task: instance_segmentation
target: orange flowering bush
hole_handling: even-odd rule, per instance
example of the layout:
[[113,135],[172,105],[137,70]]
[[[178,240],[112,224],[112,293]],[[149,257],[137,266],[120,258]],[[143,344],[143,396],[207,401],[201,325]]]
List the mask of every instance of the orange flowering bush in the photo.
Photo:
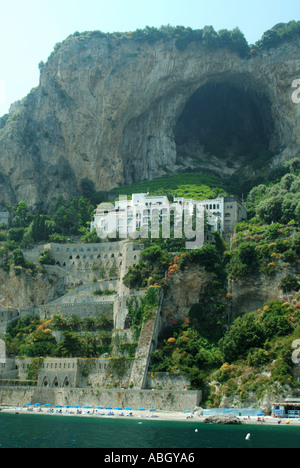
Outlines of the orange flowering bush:
[[169,343],[173,343],[177,340],[176,339],[172,337],[173,338],[170,338],[166,341]]

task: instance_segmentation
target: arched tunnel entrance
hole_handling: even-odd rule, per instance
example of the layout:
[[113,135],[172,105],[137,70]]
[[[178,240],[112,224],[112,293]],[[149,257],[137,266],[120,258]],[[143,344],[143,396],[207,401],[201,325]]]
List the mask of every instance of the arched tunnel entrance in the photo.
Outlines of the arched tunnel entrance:
[[190,97],[177,121],[174,132],[177,154],[177,165],[187,165],[187,160],[193,167],[202,166],[209,155],[224,161],[224,165],[220,165],[219,169],[223,170],[222,166],[237,167],[240,163],[244,163],[258,166],[269,162],[273,154],[271,150],[271,139],[274,132],[274,124],[270,101],[267,95],[257,89],[245,86],[242,80],[236,81],[229,79],[223,82],[210,82],[202,86]]

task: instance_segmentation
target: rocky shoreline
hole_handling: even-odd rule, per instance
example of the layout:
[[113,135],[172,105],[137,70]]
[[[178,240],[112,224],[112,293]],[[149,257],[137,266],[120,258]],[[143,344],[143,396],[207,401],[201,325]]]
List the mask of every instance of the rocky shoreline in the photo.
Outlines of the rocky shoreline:
[[241,419],[234,415],[212,415],[205,418],[203,422],[207,424],[215,424],[234,425],[241,425],[245,423],[241,420]]

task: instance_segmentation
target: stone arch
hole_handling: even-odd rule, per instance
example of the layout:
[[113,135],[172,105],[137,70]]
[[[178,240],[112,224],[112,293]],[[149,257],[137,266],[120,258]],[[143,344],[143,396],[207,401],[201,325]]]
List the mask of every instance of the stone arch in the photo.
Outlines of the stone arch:
[[59,387],[59,381],[57,376],[56,376],[53,381],[53,385],[52,386],[56,388]]
[[66,376],[63,383],[63,387],[69,387],[70,385],[70,381],[68,377],[69,376]]
[[48,379],[47,376],[45,376],[42,382],[42,387],[48,387],[49,385]]

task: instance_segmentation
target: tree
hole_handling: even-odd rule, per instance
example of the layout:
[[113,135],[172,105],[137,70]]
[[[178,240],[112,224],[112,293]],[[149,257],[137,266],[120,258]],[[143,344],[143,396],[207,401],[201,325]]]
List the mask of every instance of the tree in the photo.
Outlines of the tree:
[[225,361],[229,362],[233,362],[238,359],[242,359],[246,355],[248,350],[252,348],[258,348],[262,346],[265,340],[265,333],[260,323],[254,320],[254,314],[250,313],[236,319],[229,331],[225,335],[225,336],[220,342],[221,349],[224,354]]
[[284,197],[282,207],[282,221],[286,223],[288,223],[292,220],[296,218],[298,218],[298,206],[300,203],[300,193],[297,194],[293,193],[289,193]]
[[207,271],[219,271],[221,264],[221,258],[219,253],[215,245],[209,244],[205,244],[201,249],[197,250],[191,250],[187,255],[188,261],[205,267]]
[[276,195],[260,202],[256,210],[257,216],[265,222],[269,224],[273,222],[277,222],[281,220],[282,214],[282,206],[284,199],[282,195]]
[[85,178],[81,180],[81,188],[83,196],[84,197],[88,199],[92,199],[94,196],[96,192],[95,187],[95,185],[93,181],[87,178]]
[[35,242],[46,241],[49,239],[49,235],[53,233],[54,223],[50,221],[48,216],[39,214],[35,215],[32,224],[32,238],[33,238]]
[[273,30],[269,30],[263,34],[262,38],[258,43],[260,47],[264,48],[269,49],[278,45],[280,41],[280,37],[277,31]]
[[226,47],[236,52],[242,56],[246,56],[249,52],[249,46],[247,41],[244,35],[238,27],[237,27],[230,31],[225,29],[218,31],[219,37],[219,43],[222,47]]
[[34,333],[33,340],[30,344],[25,345],[21,347],[21,352],[24,356],[33,357],[31,358],[53,356],[56,346],[56,341],[54,337],[41,331]]
[[55,263],[55,261],[53,257],[50,249],[45,249],[47,250],[44,250],[39,258],[39,262],[43,265],[54,265]]
[[15,215],[13,219],[13,227],[27,227],[29,223],[29,210],[26,202],[24,200],[20,202],[14,207],[14,209]]
[[24,267],[26,266],[26,262],[22,251],[21,249],[15,249],[13,252],[13,261],[15,265],[15,266],[19,266]]
[[130,289],[137,289],[143,285],[143,279],[141,275],[141,271],[138,265],[132,265],[134,266],[130,267],[127,273],[123,278],[123,282],[126,287]]
[[105,331],[112,330],[113,326],[113,318],[111,317],[107,314],[103,313],[96,318],[96,326],[98,329],[105,330]]
[[14,241],[19,244],[21,241],[23,237],[25,229],[24,227],[19,227],[17,228],[11,228],[8,232],[8,236],[10,240]]
[[247,41],[244,35],[238,27],[235,27],[230,33],[231,49],[236,50],[241,56],[245,56],[249,54],[249,46]]
[[82,344],[80,338],[76,333],[72,332],[65,331],[64,334],[64,340],[59,343],[57,347],[56,354],[59,357],[78,357],[82,356]]
[[297,176],[294,174],[287,174],[281,179],[280,183],[280,187],[281,187],[285,190],[290,190],[293,183],[297,180]]
[[83,320],[81,317],[76,315],[72,315],[68,320],[68,324],[70,328],[74,331],[81,331],[83,326]]
[[205,44],[209,46],[215,45],[218,39],[218,35],[213,26],[205,26],[203,29],[202,33],[202,37]]
[[251,243],[242,243],[239,247],[238,253],[240,261],[245,264],[249,265],[250,267],[255,266],[256,268],[257,264],[257,255],[256,248],[255,244]]

